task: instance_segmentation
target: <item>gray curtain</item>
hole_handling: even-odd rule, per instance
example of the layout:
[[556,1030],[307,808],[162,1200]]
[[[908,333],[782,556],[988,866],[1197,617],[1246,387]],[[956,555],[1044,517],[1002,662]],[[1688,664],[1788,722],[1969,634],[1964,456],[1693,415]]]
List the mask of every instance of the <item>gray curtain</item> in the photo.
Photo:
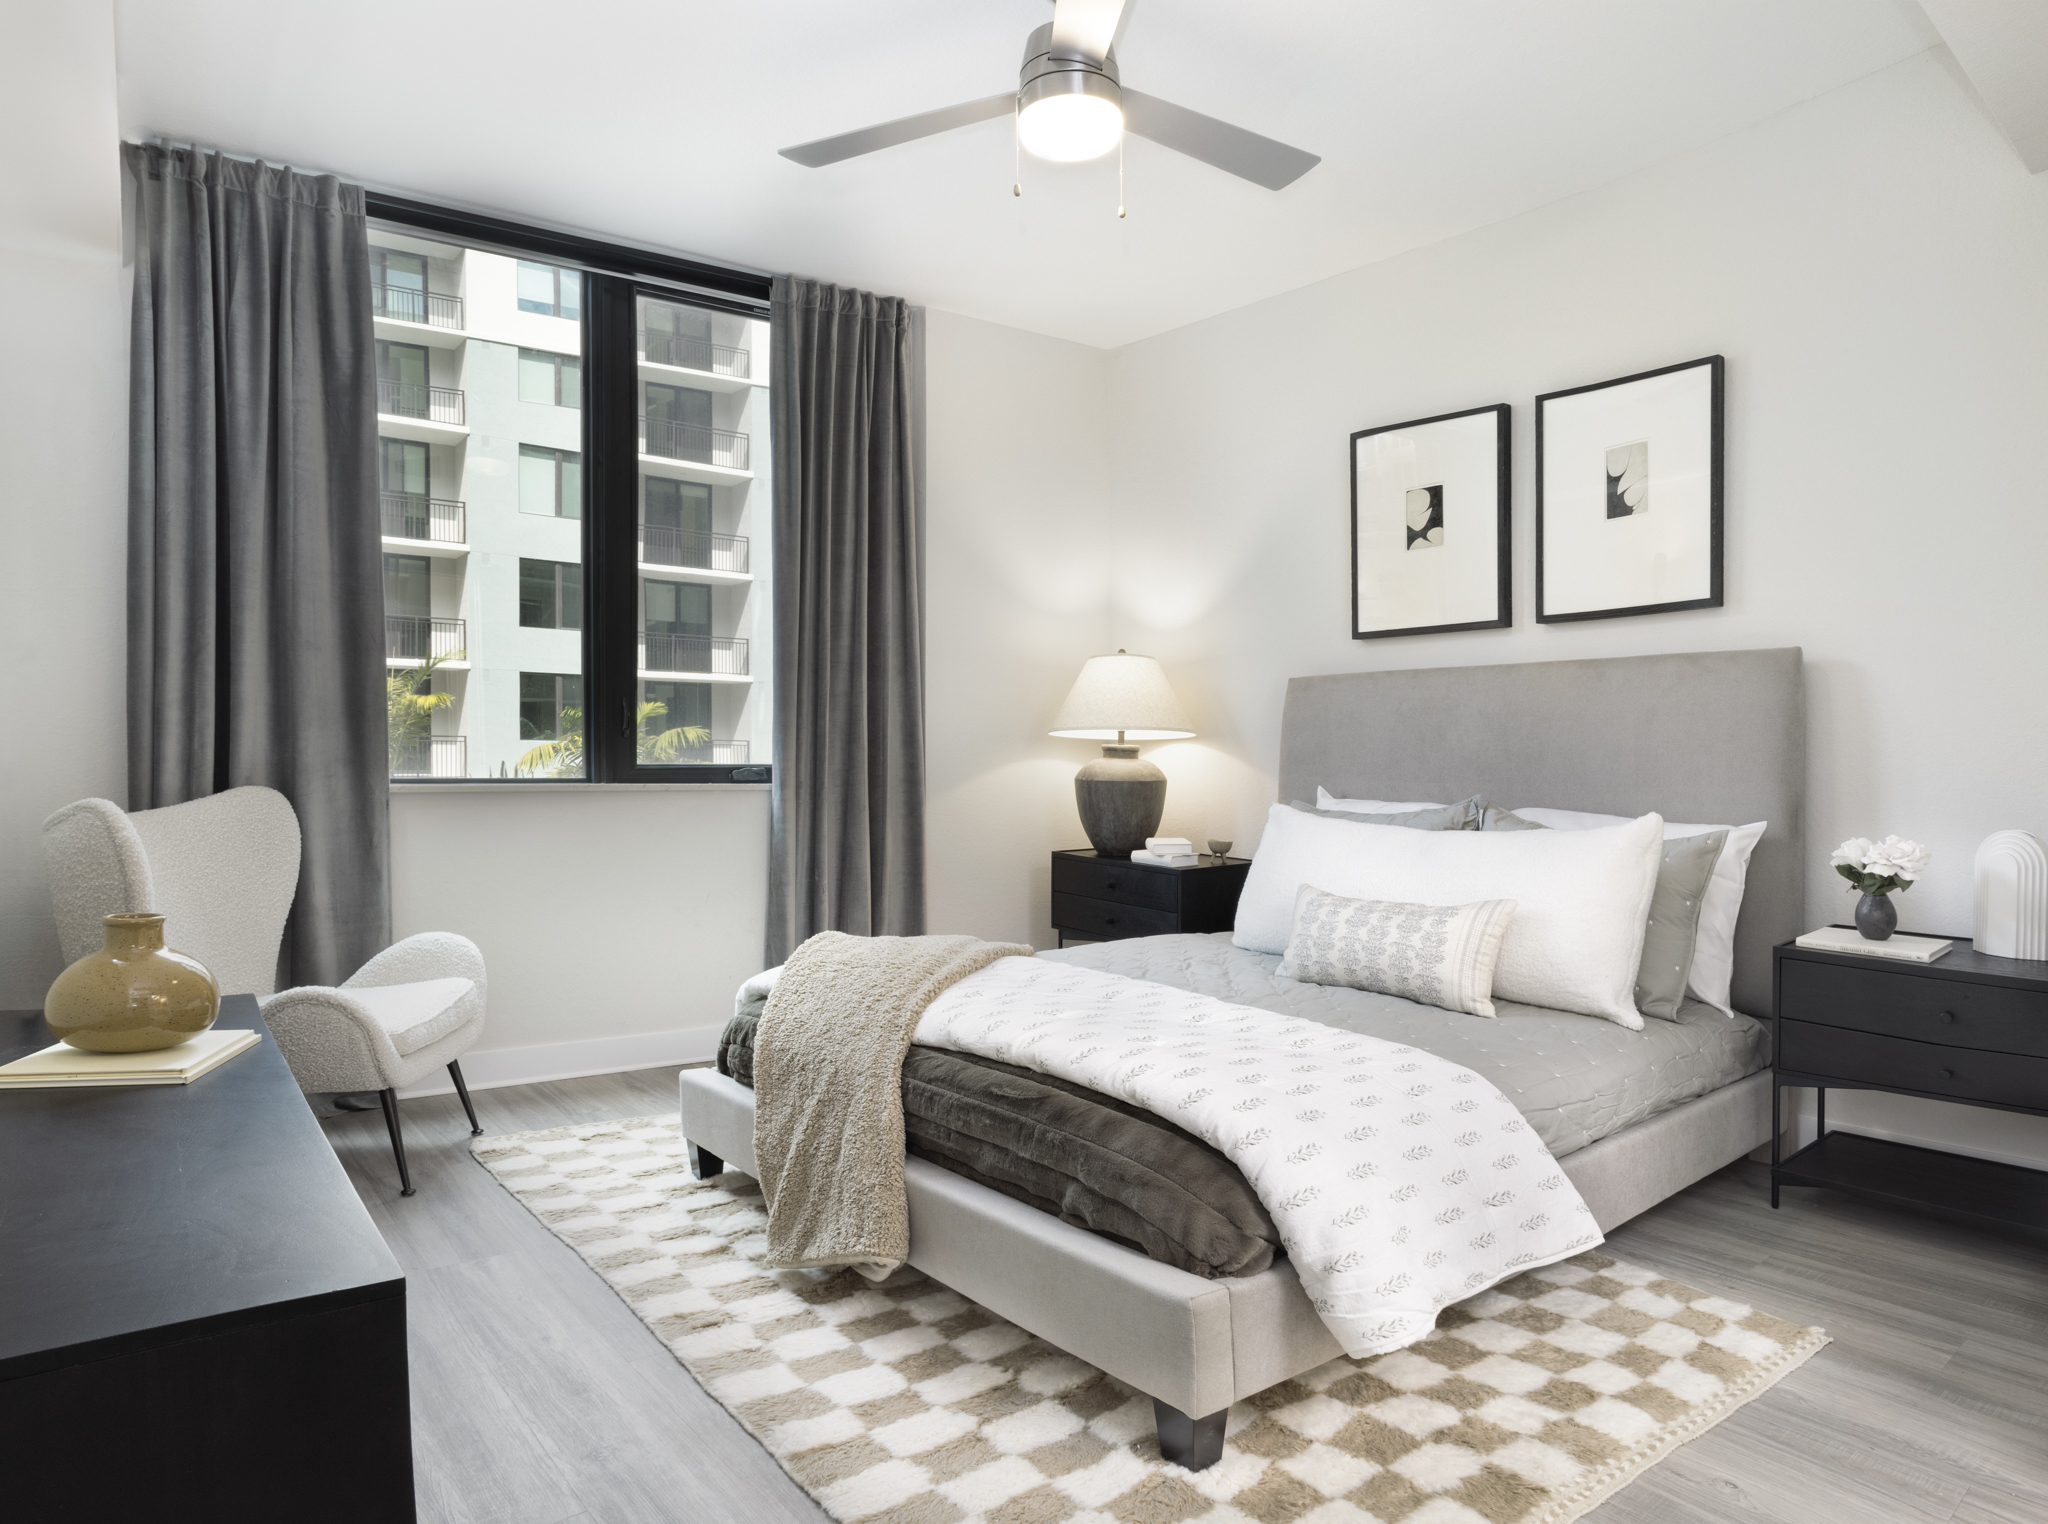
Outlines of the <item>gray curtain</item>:
[[293,981],[337,984],[389,942],[388,785],[381,551],[377,516],[375,362],[363,190],[339,181],[183,149],[123,145],[136,200],[131,362],[128,718],[129,808],[151,809],[254,783],[279,789],[295,806],[304,839],[301,880],[285,946]]
[[921,312],[900,300],[783,276],[774,282],[771,384],[774,469],[774,595],[775,755],[766,957],[772,966],[813,933],[829,929],[868,935],[916,935],[925,929],[923,809],[924,794]]

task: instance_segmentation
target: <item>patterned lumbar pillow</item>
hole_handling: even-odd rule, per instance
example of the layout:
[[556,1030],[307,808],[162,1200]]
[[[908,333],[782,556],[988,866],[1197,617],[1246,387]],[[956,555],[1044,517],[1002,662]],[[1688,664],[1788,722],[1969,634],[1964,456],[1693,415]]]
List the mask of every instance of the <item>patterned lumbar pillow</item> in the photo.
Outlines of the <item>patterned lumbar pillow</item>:
[[1301,982],[1369,990],[1480,1017],[1496,1015],[1490,996],[1502,940],[1517,907],[1513,899],[1444,906],[1346,898],[1303,883],[1297,892],[1291,936],[1278,973]]

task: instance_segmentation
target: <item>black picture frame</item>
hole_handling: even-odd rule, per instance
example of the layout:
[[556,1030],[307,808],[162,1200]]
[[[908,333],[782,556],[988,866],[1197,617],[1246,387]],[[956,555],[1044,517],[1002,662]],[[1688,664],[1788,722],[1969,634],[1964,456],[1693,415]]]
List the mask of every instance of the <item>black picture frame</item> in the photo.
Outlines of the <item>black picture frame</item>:
[[[1350,567],[1350,610],[1348,622],[1352,639],[1362,640],[1504,628],[1512,625],[1512,439],[1511,404],[1498,403],[1352,432],[1347,443],[1350,501],[1348,558]],[[1358,628],[1360,577],[1358,446],[1361,440],[1384,434],[1418,429],[1490,413],[1496,416],[1496,613],[1492,619],[1367,631]]]
[[[1600,382],[1541,394],[1535,400],[1535,507],[1536,623],[1561,623],[1723,607],[1725,596],[1724,539],[1725,431],[1725,356],[1716,354]],[[1565,398],[1629,385],[1706,366],[1710,372],[1710,481],[1707,507],[1710,563],[1710,592],[1701,598],[1555,613],[1546,607],[1547,534],[1545,516],[1546,476],[1546,405]]]

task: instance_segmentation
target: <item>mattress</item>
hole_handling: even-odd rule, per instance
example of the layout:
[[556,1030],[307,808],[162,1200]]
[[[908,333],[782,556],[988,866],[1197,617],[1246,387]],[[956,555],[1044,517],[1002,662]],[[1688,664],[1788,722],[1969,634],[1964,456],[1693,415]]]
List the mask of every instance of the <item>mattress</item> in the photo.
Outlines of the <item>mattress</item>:
[[1040,953],[1039,957],[1146,980],[1418,1047],[1476,1071],[1510,1098],[1556,1158],[1764,1069],[1769,1061],[1769,1031],[1747,1015],[1727,1016],[1694,1000],[1681,1005],[1678,1021],[1647,1020],[1638,1032],[1602,1020],[1495,999],[1496,1018],[1468,1016],[1371,992],[1301,983],[1278,975],[1280,957],[1234,947],[1227,933],[1136,938]]

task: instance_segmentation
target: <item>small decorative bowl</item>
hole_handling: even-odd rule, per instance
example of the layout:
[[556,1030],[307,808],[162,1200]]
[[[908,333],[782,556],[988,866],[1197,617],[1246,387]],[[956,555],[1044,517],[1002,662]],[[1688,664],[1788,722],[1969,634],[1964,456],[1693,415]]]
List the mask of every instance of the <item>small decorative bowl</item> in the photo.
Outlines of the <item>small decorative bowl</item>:
[[1208,839],[1207,844],[1212,854],[1219,857],[1226,857],[1234,843],[1232,839]]

